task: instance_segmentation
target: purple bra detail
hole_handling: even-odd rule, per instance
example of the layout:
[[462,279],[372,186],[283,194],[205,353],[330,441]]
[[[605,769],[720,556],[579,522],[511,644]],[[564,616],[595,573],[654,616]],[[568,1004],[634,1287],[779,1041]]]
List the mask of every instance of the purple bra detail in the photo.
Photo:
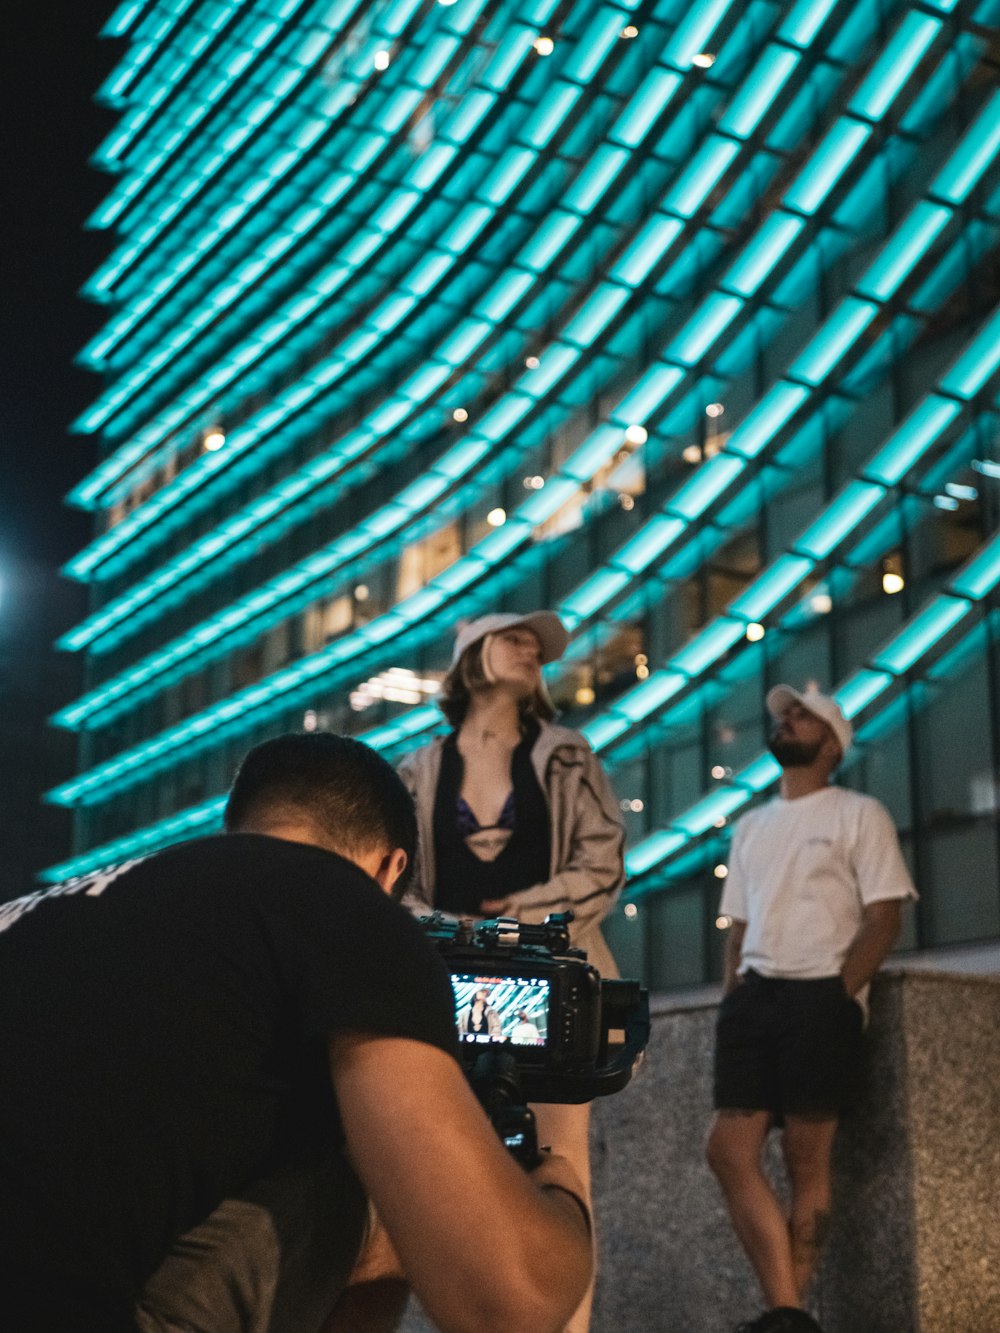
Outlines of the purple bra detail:
[[485,826],[481,825],[468,803],[459,795],[456,800],[456,823],[461,837],[466,838],[486,828],[513,829],[515,825],[515,802],[513,789],[508,795],[495,825]]

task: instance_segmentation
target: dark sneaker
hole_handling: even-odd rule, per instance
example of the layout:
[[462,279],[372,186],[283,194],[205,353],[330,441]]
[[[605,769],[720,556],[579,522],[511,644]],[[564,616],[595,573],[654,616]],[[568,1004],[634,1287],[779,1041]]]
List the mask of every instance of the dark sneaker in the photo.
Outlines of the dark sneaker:
[[800,1309],[791,1307],[777,1307],[764,1313],[754,1320],[740,1324],[734,1333],[822,1333],[820,1326],[808,1313]]

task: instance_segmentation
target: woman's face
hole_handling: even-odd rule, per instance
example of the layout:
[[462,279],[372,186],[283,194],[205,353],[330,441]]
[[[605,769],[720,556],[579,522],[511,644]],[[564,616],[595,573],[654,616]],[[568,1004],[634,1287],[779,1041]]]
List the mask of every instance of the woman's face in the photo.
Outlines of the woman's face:
[[532,630],[519,626],[488,635],[483,646],[483,658],[484,674],[492,683],[512,688],[519,697],[530,696],[538,687],[540,679],[541,657],[541,642]]

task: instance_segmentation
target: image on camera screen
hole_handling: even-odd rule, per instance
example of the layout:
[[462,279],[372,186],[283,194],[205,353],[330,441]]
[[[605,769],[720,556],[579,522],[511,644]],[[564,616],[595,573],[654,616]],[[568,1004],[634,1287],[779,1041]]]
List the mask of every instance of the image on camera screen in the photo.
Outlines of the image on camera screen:
[[456,1021],[460,1043],[497,1044],[545,1048],[548,1038],[549,981],[543,978],[482,976],[470,973],[453,974],[451,978],[455,1001]]

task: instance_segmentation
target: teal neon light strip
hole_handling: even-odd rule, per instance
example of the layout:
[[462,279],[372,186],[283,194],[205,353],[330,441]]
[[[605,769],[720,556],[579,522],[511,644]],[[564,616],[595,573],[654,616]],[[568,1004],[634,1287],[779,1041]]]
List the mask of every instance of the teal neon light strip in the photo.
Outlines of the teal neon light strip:
[[942,20],[911,11],[905,16],[848,104],[848,108],[853,114],[877,121],[882,118],[906,83],[943,27]]

